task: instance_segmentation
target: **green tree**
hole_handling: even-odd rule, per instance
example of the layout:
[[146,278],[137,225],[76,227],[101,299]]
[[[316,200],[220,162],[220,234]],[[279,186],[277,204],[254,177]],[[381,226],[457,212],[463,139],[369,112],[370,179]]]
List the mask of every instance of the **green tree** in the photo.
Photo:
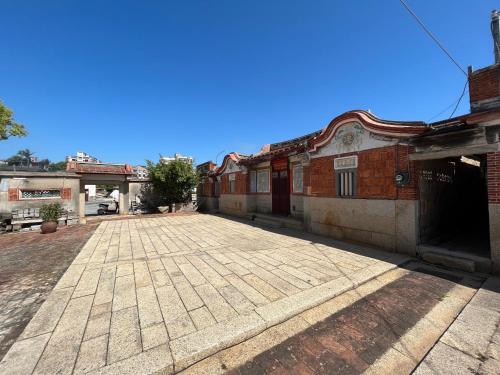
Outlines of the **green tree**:
[[61,162],[51,163],[48,166],[48,170],[51,171],[65,171],[66,169],[67,162],[65,161],[59,161]]
[[18,136],[16,137],[26,136],[27,132],[25,128],[22,124],[16,122],[13,118],[13,114],[12,110],[7,107],[0,101],[0,140],[5,140],[12,136]]
[[161,204],[168,205],[175,203],[184,203],[188,201],[193,189],[197,186],[199,178],[191,162],[180,160],[168,161],[170,162],[161,161],[155,164],[147,159],[147,167],[153,190],[160,200]]
[[27,149],[23,149],[23,150],[18,151],[17,156],[19,156],[24,162],[26,166],[31,167],[31,159],[35,154],[31,150]]
[[24,160],[23,159],[21,156],[17,155],[14,155],[12,156],[6,160],[9,166],[10,165],[20,166],[22,165]]

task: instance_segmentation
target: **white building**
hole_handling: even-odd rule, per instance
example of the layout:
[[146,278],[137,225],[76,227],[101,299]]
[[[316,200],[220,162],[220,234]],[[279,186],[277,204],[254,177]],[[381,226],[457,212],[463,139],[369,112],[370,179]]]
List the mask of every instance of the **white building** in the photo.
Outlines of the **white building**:
[[94,200],[96,197],[96,185],[85,185],[85,187],[84,187],[87,197],[88,200]]
[[176,160],[182,160],[190,162],[188,163],[193,163],[193,158],[189,156],[184,156],[179,153],[175,153],[173,157],[169,157],[161,156],[160,154],[160,160],[168,163],[168,162]]
[[82,151],[77,151],[77,152],[76,156],[67,156],[66,159],[67,162],[73,161],[77,162],[92,163],[100,163],[102,162],[98,159]]

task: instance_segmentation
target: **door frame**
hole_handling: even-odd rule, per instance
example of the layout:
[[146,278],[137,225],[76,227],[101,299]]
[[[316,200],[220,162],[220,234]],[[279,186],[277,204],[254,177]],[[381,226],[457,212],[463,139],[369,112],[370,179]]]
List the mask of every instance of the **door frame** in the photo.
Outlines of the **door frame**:
[[[288,160],[288,157],[284,157],[286,158],[275,159],[271,161],[271,185],[272,207],[272,213],[278,215],[288,216],[290,213],[290,172]],[[275,185],[275,178],[274,176],[275,172],[278,173],[278,182],[281,178],[280,173],[282,172],[286,172],[286,184],[280,181],[278,186]]]

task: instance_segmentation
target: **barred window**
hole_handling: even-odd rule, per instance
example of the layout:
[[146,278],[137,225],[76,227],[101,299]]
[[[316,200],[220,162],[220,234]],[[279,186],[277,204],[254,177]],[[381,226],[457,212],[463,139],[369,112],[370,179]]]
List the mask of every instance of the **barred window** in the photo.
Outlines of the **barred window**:
[[21,190],[20,193],[20,199],[54,199],[61,198],[61,190],[57,189],[42,189],[38,190]]
[[336,172],[336,188],[337,196],[342,197],[351,197],[355,196],[356,188],[356,169],[347,169]]

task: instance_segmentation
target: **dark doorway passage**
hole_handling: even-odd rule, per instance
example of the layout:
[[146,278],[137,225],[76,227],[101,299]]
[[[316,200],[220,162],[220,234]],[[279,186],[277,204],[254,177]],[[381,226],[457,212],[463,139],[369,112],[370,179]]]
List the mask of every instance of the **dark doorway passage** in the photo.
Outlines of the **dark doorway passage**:
[[273,214],[288,216],[290,213],[290,194],[289,187],[288,168],[284,169],[278,170],[273,170],[272,175],[272,210]]
[[484,257],[490,257],[488,206],[486,176],[486,161],[484,155],[422,161],[419,168],[420,208],[420,244],[442,247],[448,250],[463,252]]

